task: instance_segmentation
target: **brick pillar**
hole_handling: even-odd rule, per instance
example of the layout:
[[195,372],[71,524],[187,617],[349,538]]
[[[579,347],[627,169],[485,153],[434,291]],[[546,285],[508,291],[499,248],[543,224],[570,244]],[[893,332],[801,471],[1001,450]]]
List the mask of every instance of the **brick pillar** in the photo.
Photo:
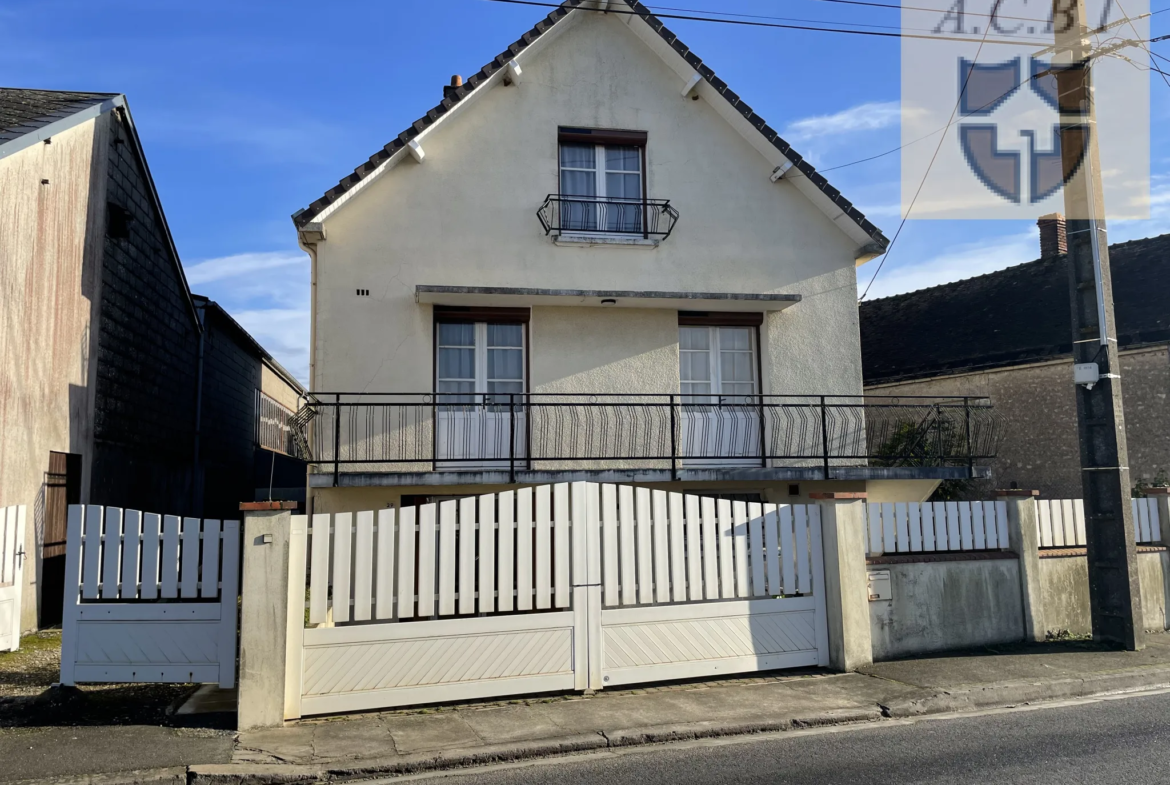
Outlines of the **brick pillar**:
[[810,498],[820,502],[830,666],[838,671],[851,671],[872,663],[872,645],[868,587],[864,509],[866,493],[814,493],[809,494]]
[[1039,230],[1041,258],[1047,258],[1063,255],[1067,253],[1066,224],[1064,216],[1058,212],[1040,217],[1037,222]]
[[1038,490],[1011,490],[996,490],[996,496],[1007,503],[1009,547],[1017,554],[1018,559],[1024,621],[1025,639],[1034,642],[1043,642],[1046,636],[1039,554],[1039,534],[1036,498],[1039,494]]

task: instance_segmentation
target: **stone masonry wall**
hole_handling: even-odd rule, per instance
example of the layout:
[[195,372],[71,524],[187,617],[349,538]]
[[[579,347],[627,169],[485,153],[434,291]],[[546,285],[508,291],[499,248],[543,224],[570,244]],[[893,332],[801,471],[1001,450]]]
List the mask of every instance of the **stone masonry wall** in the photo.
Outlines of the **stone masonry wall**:
[[[991,487],[1008,487],[1014,481],[1022,488],[1038,489],[1045,498],[1078,498],[1082,496],[1076,417],[1076,406],[1072,380],[1072,359],[868,387],[867,394],[892,395],[990,395],[1004,436],[993,462]],[[1170,411],[1167,407],[1167,394],[1170,390],[1170,356],[1166,345],[1121,351],[1121,377],[1132,482],[1152,481],[1161,473],[1170,473]],[[975,488],[975,498],[985,498],[990,488]]]

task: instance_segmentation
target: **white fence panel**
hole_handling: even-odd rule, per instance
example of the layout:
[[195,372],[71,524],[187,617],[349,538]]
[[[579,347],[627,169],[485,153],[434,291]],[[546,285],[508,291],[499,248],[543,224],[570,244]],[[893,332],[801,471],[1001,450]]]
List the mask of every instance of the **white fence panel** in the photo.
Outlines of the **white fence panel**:
[[[1038,500],[1038,522],[1041,548],[1066,548],[1085,547],[1087,543],[1084,507],[1082,499],[1055,499],[1051,500]],[[1162,544],[1162,523],[1156,498],[1146,497],[1142,498],[1131,498],[1131,511],[1133,520],[1135,544]]]
[[887,554],[998,550],[1007,549],[1007,516],[1006,501],[986,501],[982,502],[948,502],[868,503],[865,508],[869,557]]
[[237,600],[240,563],[240,522],[164,516],[160,535],[160,515],[98,506],[70,505],[68,513],[65,601],[62,630],[61,683],[69,686],[81,682],[214,682],[227,689],[235,685]]
[[[393,510],[377,516],[358,512],[356,532],[348,514],[314,516],[307,577],[310,629],[303,630],[298,712],[314,714],[553,690],[582,689],[699,675],[828,663],[819,508],[815,506],[731,503],[682,494],[576,482],[481,496],[399,510],[396,533]],[[362,619],[372,600],[375,608],[397,608],[393,618]]]
[[27,511],[25,506],[0,507],[0,652],[19,649],[20,633],[20,622],[25,554],[24,547]]

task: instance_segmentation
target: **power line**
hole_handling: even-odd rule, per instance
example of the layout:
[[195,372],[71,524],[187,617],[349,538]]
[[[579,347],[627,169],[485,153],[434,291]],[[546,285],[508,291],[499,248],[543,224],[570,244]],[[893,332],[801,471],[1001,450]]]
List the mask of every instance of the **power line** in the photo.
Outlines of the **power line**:
[[[889,257],[913,209],[946,139],[946,135],[942,135],[915,193],[895,233],[886,249],[878,266],[858,301],[864,300]],[[946,127],[948,128],[955,122],[955,115],[959,110],[970,79],[975,70],[982,48],[981,44],[974,57],[966,74],[957,99]]]
[[[782,29],[899,39],[921,39],[935,41],[949,41],[975,43],[988,43],[1012,45],[1029,44],[1046,45],[1047,41],[1031,40],[1025,39],[1008,41],[990,40],[982,40],[978,38],[913,34],[902,32],[892,32],[877,30],[853,30],[841,28],[791,24],[787,23],[755,21],[744,19],[725,19],[669,13],[653,14],[659,18],[704,22],[719,24],[778,29]],[[558,9],[563,8],[562,4],[537,0],[487,0],[488,2]],[[605,13],[636,16],[646,15],[633,10],[610,8]],[[568,10],[579,10],[590,11],[594,9],[576,7]]]

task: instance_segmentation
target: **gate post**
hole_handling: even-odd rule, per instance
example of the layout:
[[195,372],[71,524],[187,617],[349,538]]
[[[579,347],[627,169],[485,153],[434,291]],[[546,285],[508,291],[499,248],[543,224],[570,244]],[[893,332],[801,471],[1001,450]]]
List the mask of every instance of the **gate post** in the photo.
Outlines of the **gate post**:
[[1040,572],[1039,547],[1039,531],[1036,498],[1040,492],[1036,490],[1011,490],[996,490],[996,496],[1005,502],[1007,507],[1009,548],[1017,554],[1020,578],[1025,639],[1034,642],[1043,642],[1046,637],[1046,626],[1043,609],[1043,596]]
[[[239,505],[245,513],[242,559],[241,611],[238,722],[238,730],[281,726],[292,707],[299,716],[300,640],[293,645],[293,632],[303,629],[305,541],[305,516],[292,516],[293,502],[254,502]],[[288,697],[289,681],[295,681],[296,703],[290,708]],[[299,529],[299,536],[294,536],[294,528]]]
[[830,667],[840,671],[853,671],[872,662],[872,646],[866,562],[866,544],[864,518],[864,506],[867,494],[863,492],[813,492],[809,497],[821,502],[822,540],[823,545],[826,613],[828,629]]

